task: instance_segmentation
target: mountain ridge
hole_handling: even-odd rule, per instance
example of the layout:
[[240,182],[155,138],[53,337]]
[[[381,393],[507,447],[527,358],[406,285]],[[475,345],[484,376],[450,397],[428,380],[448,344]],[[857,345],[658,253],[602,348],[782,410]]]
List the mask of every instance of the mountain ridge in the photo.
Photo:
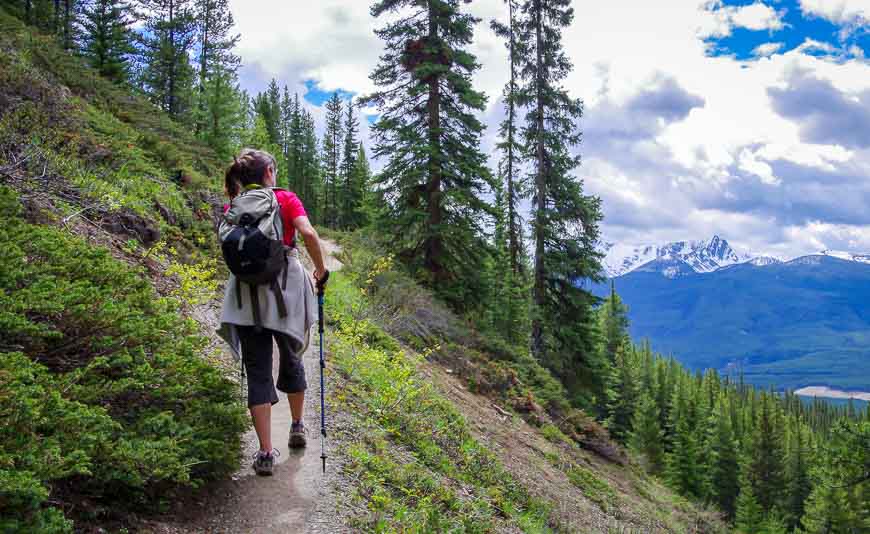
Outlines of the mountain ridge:
[[[798,257],[790,261],[757,266],[749,262],[729,266],[710,273],[685,272],[676,277],[662,276],[664,269],[675,267],[672,262],[658,260],[615,279],[616,289],[628,308],[632,339],[647,339],[661,351],[672,354],[682,363],[694,369],[714,368],[723,372],[741,371],[749,383],[786,389],[814,386],[870,391],[870,335],[870,265],[819,254]],[[601,283],[594,291],[601,296],[609,295],[609,286]]]
[[812,257],[824,257],[864,264],[870,264],[870,253],[857,253],[827,249],[822,250],[817,253],[805,254],[786,259],[779,258],[771,255],[742,253],[735,250],[726,239],[714,234],[711,239],[674,241],[659,245],[622,245],[612,242],[603,244],[601,249],[605,256],[602,262],[605,276],[611,279],[620,277],[636,271],[657,272],[668,278],[672,278],[693,274],[704,274],[746,263],[759,267],[764,267],[797,261],[809,262]]

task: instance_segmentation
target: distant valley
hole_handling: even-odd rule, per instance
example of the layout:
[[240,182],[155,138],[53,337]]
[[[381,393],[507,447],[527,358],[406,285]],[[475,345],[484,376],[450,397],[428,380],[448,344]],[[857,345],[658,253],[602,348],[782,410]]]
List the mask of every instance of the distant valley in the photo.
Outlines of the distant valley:
[[[826,387],[846,391],[870,392],[870,267],[868,256],[828,252],[782,261],[776,258],[754,257],[736,253],[724,239],[716,237],[708,241],[681,242],[655,247],[609,248],[606,264],[618,292],[628,306],[632,337],[637,340],[648,338],[658,351],[673,354],[680,362],[697,369],[710,367],[735,377],[742,373],[747,382],[784,389],[796,389],[809,386]],[[600,284],[594,290],[603,297],[609,289],[608,284]]]

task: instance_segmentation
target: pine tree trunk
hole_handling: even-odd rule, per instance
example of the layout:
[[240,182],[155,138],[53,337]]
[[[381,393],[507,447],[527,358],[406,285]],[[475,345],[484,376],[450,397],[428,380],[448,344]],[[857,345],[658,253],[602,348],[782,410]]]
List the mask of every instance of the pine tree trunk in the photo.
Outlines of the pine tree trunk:
[[[54,8],[53,33],[56,35],[60,35],[61,31],[60,27],[61,19],[61,0],[54,0]],[[28,13],[32,2],[29,0],[27,1]]]
[[[428,130],[430,147],[428,180],[426,187],[428,214],[425,245],[425,267],[433,276],[436,283],[443,278],[444,272],[441,263],[441,258],[443,251],[440,226],[442,222],[441,200],[440,123],[440,76],[432,76],[428,83],[429,89],[427,106],[428,120]],[[430,2],[429,9],[429,32],[426,46],[435,46],[438,41],[438,26],[435,9]]]
[[168,67],[168,90],[167,107],[170,115],[176,116],[175,101],[175,87],[176,83],[175,74],[176,61],[177,61],[175,46],[174,10],[175,4],[176,3],[172,0],[168,2],[169,8],[169,41],[172,52]]
[[546,168],[544,138],[544,97],[543,93],[544,75],[542,24],[542,17],[540,0],[536,0],[534,4],[535,10],[536,54],[536,124],[536,157],[537,161],[536,184],[536,199],[535,230],[536,247],[535,254],[534,300],[537,310],[533,321],[532,344],[533,353],[540,359],[543,355],[543,328],[541,315],[545,301],[544,231],[544,225],[542,219],[546,205]]
[[515,205],[514,178],[514,152],[515,106],[514,99],[516,90],[515,75],[515,64],[514,5],[513,0],[509,0],[509,32],[510,76],[508,111],[508,137],[507,172],[508,206],[508,228],[510,261],[514,274],[519,274],[520,270],[518,259],[518,242]]

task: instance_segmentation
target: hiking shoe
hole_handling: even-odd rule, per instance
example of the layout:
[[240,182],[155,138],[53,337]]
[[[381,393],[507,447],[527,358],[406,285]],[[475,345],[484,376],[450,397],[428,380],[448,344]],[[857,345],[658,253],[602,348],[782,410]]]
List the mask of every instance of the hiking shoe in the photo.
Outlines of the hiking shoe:
[[296,423],[292,423],[290,433],[288,446],[291,448],[304,448],[307,443],[306,434],[307,430],[302,421]]
[[276,450],[271,451],[273,452],[266,453],[259,451],[253,455],[254,460],[252,467],[258,476],[270,476],[273,474],[274,462],[274,458],[280,453]]

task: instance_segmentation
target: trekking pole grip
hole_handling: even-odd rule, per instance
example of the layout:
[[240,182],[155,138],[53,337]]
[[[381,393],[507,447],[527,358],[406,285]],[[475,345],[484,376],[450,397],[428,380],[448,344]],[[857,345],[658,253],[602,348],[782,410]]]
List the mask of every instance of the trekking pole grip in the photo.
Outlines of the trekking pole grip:
[[325,293],[325,287],[330,275],[330,271],[324,269],[324,274],[322,278],[317,280],[316,286],[317,290],[317,295],[322,297]]

